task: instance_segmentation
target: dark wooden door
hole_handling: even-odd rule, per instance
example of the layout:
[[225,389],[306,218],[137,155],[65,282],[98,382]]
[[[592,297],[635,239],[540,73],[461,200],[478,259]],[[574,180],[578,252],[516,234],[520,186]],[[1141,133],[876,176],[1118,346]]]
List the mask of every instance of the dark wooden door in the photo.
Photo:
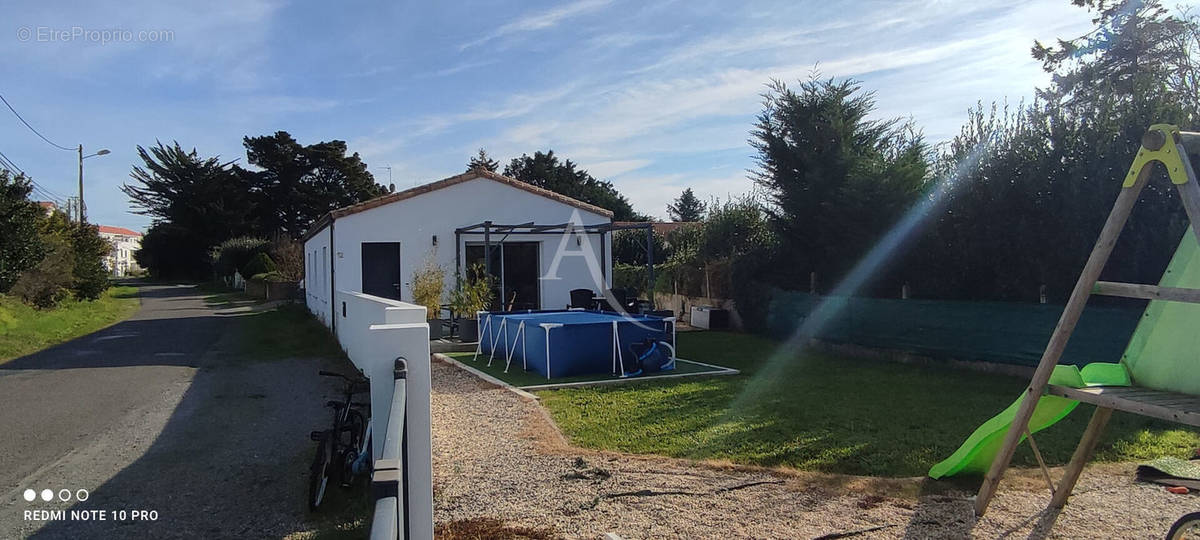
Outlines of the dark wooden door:
[[401,301],[401,275],[400,244],[396,242],[363,242],[361,246],[362,293]]

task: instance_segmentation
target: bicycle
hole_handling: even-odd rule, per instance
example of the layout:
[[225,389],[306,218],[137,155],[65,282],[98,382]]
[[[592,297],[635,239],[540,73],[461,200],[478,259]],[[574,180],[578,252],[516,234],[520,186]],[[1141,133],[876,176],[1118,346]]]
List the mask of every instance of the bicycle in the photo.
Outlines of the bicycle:
[[317,511],[324,498],[331,477],[344,488],[352,487],[357,479],[371,468],[370,452],[371,429],[369,421],[370,409],[369,403],[353,402],[353,397],[357,394],[369,391],[368,379],[360,376],[352,378],[341,374],[321,370],[318,375],[341,378],[346,381],[343,400],[330,400],[325,405],[333,409],[333,425],[331,429],[311,432],[310,438],[318,443],[310,474],[308,503],[310,511]]
[[1175,522],[1168,533],[1167,540],[1179,540],[1200,538],[1200,512],[1195,512],[1184,515]]

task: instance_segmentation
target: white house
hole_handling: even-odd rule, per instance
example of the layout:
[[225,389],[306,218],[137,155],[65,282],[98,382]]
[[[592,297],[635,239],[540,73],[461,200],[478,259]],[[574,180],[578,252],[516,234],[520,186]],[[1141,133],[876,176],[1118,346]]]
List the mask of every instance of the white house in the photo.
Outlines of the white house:
[[112,249],[107,257],[103,261],[106,269],[115,276],[125,276],[140,269],[135,260],[133,254],[139,249],[143,234],[126,228],[98,225],[98,234],[112,245]]
[[314,223],[304,237],[306,268],[304,284],[308,308],[328,325],[333,327],[336,291],[349,291],[412,302],[411,275],[431,256],[446,272],[446,301],[457,271],[464,274],[473,263],[484,263],[485,244],[491,249],[490,270],[498,285],[502,307],[518,309],[564,309],[570,302],[571,289],[588,289],[598,292],[611,286],[611,236],[612,212],[484,169],[465,173],[332,211]]

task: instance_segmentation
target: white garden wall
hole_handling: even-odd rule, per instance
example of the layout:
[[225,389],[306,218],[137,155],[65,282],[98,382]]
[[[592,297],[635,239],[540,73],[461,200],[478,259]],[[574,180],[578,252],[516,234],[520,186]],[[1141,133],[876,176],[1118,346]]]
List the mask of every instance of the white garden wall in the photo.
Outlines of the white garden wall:
[[393,394],[395,359],[403,356],[407,365],[406,427],[407,431],[407,467],[404,472],[408,487],[406,498],[409,509],[409,532],[413,538],[433,538],[430,398],[431,388],[429,334],[424,307],[349,291],[338,291],[334,302],[338,340],[350,359],[370,380],[371,424],[374,435],[372,448],[373,456],[383,456],[384,431],[388,423]]

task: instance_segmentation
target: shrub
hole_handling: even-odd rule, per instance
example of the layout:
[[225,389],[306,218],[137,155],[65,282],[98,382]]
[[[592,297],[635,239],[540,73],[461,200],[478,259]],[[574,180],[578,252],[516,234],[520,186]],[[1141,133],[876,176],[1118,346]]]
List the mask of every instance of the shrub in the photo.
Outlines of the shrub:
[[266,282],[277,283],[295,282],[279,271],[270,271],[267,272],[256,274],[247,279]]
[[72,282],[73,256],[70,244],[60,237],[48,237],[46,240],[48,251],[41,261],[21,274],[12,287],[9,292],[26,303],[44,309],[54,307],[69,295]]
[[8,291],[18,279],[21,273],[37,265],[44,255],[46,247],[39,235],[38,222],[43,210],[27,198],[32,190],[31,182],[22,175],[13,176],[6,170],[0,170],[0,231],[4,231],[0,236],[0,293]]
[[764,333],[768,330],[766,324],[769,315],[770,305],[774,289],[769,283],[775,281],[776,274],[787,273],[778,266],[772,247],[764,247],[746,253],[730,262],[730,287],[737,311],[746,329],[755,332]]
[[103,264],[103,260],[111,251],[112,245],[99,235],[97,226],[85,224],[70,225],[70,236],[73,259],[73,282],[71,288],[77,298],[89,300],[98,299],[104,291],[109,288],[108,273]]
[[425,306],[427,310],[427,318],[431,320],[438,318],[445,278],[445,270],[434,261],[432,252],[421,268],[414,272],[411,279],[411,290],[414,302],[419,305]]
[[277,271],[281,277],[278,281],[291,282],[298,282],[304,278],[305,264],[303,246],[299,243],[284,235],[278,235],[270,244],[268,252],[270,257],[277,266]]
[[212,250],[211,258],[214,270],[218,277],[224,277],[231,276],[240,269],[246,266],[253,257],[257,254],[265,252],[269,249],[269,242],[265,239],[247,236],[241,236],[226,240]]
[[453,311],[463,317],[470,319],[475,318],[477,312],[489,309],[493,301],[494,293],[491,279],[487,276],[483,263],[477,263],[471,266],[467,276],[460,276],[458,280],[458,287],[452,291],[450,304]]
[[644,264],[640,265],[635,265],[619,263],[613,265],[613,287],[624,289],[633,294],[640,295],[644,294],[646,290],[646,268]]
[[255,276],[259,274],[263,274],[277,271],[278,269],[274,261],[264,252],[259,252],[252,256],[248,262],[239,269],[243,277]]
[[[618,230],[613,233],[611,239],[612,258],[614,263],[618,263],[634,265],[644,265],[646,261],[646,231],[633,229],[635,230]],[[669,259],[671,255],[670,246],[662,234],[655,233],[652,235],[653,241],[653,256],[656,262],[661,262]]]

